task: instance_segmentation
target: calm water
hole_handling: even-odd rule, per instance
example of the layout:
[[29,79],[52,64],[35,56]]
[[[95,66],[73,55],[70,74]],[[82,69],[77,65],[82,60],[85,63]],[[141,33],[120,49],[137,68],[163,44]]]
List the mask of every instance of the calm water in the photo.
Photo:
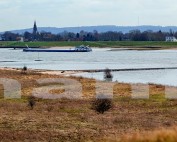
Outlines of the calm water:
[[[33,53],[23,52],[21,50],[0,49],[0,67],[15,67],[22,68],[25,64],[29,68],[38,69],[61,70],[73,70],[96,69],[103,69],[107,68],[114,69],[118,69],[141,68],[147,68],[168,67],[177,67],[177,50],[150,51],[130,51],[126,50],[122,51],[109,51],[109,49],[94,49],[93,52],[81,53]],[[131,71],[117,72],[113,72],[114,79],[123,82],[136,82],[145,83],[149,82],[156,83],[171,85],[177,85],[177,81],[175,81],[177,77],[177,70],[159,70],[155,71]],[[99,79],[103,79],[103,73],[95,73],[87,74],[78,74],[83,76],[92,77]],[[39,62],[33,60],[39,59],[43,60]]]
[[[123,82],[128,83],[151,83],[160,84],[164,85],[177,86],[177,70],[156,70],[150,71],[146,70],[148,71],[128,71],[112,72],[113,77],[113,81]],[[104,80],[103,75],[104,77],[104,73],[102,72],[98,72],[100,73],[83,73],[77,74],[77,76],[81,76],[89,78],[94,78],[98,80]]]

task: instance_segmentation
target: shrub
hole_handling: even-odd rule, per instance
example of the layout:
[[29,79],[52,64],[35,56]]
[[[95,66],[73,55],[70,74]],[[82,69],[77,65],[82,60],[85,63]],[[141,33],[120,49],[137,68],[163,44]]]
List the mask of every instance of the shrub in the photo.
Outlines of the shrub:
[[92,109],[93,109],[98,112],[102,114],[106,111],[107,111],[111,108],[113,107],[113,103],[111,99],[105,98],[99,98],[95,99],[92,103]]
[[34,108],[35,104],[35,97],[34,96],[30,96],[28,99],[28,105],[32,110]]
[[22,74],[26,74],[27,72],[27,66],[24,66],[22,69]]
[[111,70],[107,68],[107,69],[104,70],[104,79],[107,81],[112,81],[113,75],[111,74]]

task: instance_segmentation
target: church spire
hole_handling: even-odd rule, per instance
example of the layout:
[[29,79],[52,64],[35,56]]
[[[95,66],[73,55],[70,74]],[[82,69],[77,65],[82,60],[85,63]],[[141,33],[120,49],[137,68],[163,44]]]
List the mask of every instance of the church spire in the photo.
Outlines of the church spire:
[[34,21],[33,32],[33,34],[36,34],[37,32],[37,28],[36,21]]
[[36,21],[34,21],[33,32],[33,41],[36,41],[37,39],[37,32],[38,34],[37,28]]

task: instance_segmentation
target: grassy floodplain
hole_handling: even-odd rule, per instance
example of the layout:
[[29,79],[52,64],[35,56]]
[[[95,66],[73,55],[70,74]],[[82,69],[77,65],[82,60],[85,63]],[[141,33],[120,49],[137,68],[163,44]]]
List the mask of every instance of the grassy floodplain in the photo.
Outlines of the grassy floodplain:
[[[29,109],[27,97],[32,95],[32,90],[39,87],[45,87],[46,84],[38,84],[36,80],[44,78],[63,78],[63,76],[44,74],[34,71],[28,71],[27,74],[21,74],[20,70],[7,70],[0,70],[0,78],[9,78],[17,80],[21,83],[22,91],[22,98],[9,100],[3,98],[4,87],[0,86],[0,141],[12,142],[13,141],[23,141],[60,142],[58,141],[65,142],[65,141],[72,142],[137,142],[176,142],[177,138],[176,134],[177,130],[177,114],[177,100],[169,100],[165,98],[165,88],[161,85],[150,84],[150,99],[145,100],[139,99],[131,99],[131,88],[130,84],[116,83],[113,88],[114,96],[113,102],[114,104],[113,108],[103,114],[99,114],[91,109],[91,103],[95,96],[95,79],[88,79],[80,77],[68,77],[78,81],[82,84],[83,90],[82,89],[83,99],[77,100],[62,99],[54,100],[50,100],[36,99],[36,103],[33,110]],[[63,92],[63,90],[51,90],[51,94],[58,94]],[[46,85],[57,85],[52,83]],[[173,87],[171,89],[177,90],[177,88]]]
[[177,42],[168,42],[162,41],[164,42],[156,41],[98,41],[94,42],[84,41],[71,41],[53,42],[21,42],[5,41],[1,41],[0,43],[0,47],[12,47],[17,46],[24,47],[26,43],[27,44],[30,46],[35,47],[45,47],[68,46],[77,46],[82,44],[84,45],[88,45],[92,47],[112,47],[116,48],[123,47],[160,47],[173,48],[177,47]]

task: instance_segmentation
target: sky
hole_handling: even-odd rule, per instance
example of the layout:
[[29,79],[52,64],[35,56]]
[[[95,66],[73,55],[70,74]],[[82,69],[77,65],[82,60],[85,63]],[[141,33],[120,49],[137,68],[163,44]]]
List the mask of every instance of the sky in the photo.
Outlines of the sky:
[[177,26],[177,0],[0,0],[0,31],[4,31],[20,29],[31,28],[33,25],[35,19],[38,27],[69,27],[86,26],[109,25],[126,26],[149,25],[173,26]]

